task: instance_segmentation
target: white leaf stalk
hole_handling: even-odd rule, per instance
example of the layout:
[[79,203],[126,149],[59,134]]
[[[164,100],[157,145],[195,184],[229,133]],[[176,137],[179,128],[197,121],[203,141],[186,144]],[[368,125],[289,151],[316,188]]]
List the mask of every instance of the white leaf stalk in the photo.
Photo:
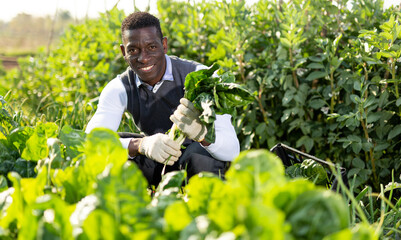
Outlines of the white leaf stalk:
[[[168,134],[169,137],[180,145],[182,145],[186,137],[186,135],[179,129],[175,123],[174,123]],[[161,175],[164,175],[166,166],[171,157],[170,155],[169,159],[168,157],[164,163],[164,167],[163,167]]]
[[175,123],[174,123],[168,134],[169,138],[173,140],[181,145],[184,141],[186,137],[186,135],[179,129]]

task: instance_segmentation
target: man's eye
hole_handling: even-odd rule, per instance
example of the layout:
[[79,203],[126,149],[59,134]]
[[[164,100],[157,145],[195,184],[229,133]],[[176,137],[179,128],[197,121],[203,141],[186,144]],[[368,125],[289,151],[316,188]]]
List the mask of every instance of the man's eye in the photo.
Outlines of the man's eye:
[[149,48],[152,50],[155,50],[157,47],[155,45],[151,45]]
[[131,55],[136,53],[137,51],[134,49],[129,49],[128,51],[128,55],[129,53]]

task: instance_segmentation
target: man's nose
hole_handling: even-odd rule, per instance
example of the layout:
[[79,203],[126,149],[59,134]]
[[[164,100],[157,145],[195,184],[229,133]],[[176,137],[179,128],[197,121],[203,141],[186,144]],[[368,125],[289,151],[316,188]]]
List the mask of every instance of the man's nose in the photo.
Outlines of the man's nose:
[[138,61],[143,62],[147,62],[149,59],[149,55],[147,51],[146,50],[142,50],[139,55],[138,57]]

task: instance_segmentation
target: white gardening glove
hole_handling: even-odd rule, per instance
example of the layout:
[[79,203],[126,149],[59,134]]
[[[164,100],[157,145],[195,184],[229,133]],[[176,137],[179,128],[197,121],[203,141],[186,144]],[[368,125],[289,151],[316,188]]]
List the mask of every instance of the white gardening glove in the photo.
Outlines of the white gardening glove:
[[192,102],[185,98],[181,98],[179,103],[181,103],[170,117],[170,120],[189,138],[196,141],[200,141],[204,140],[205,136],[206,136],[207,132],[206,126],[202,124],[199,118],[200,113],[194,106]]
[[140,143],[138,151],[139,153],[144,155],[151,159],[164,164],[167,160],[167,165],[173,165],[178,159],[181,156],[180,145],[171,139],[166,135],[161,133],[157,133],[157,134],[149,136],[143,137]]

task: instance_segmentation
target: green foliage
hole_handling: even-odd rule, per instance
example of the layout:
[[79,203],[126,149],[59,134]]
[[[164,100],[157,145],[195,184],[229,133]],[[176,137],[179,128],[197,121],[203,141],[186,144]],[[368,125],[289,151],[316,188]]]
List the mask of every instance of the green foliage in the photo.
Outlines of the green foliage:
[[125,69],[125,64],[120,54],[119,46],[121,37],[120,28],[122,20],[125,16],[123,11],[115,9],[105,13],[98,19],[88,19],[84,23],[70,26],[60,40],[60,44],[53,50],[49,52],[42,48],[34,57],[19,58],[20,71],[11,71],[0,81],[12,91],[12,98],[22,98],[27,112],[32,112],[34,117],[53,122],[60,121],[61,125],[67,124],[75,128],[82,129],[94,112],[98,96],[105,84]]
[[[163,239],[216,238],[226,236],[236,239],[294,239],[302,239],[302,234],[311,234],[320,239],[332,233],[350,229],[349,222],[348,208],[343,198],[337,193],[320,188],[305,180],[293,181],[284,177],[284,169],[279,158],[265,150],[244,151],[233,163],[225,181],[209,173],[203,173],[190,179],[188,184],[182,188],[182,183],[186,177],[185,171],[171,172],[165,175],[151,199],[147,190],[146,180],[136,165],[126,161],[128,155],[118,143],[118,137],[108,129],[95,129],[82,141],[88,150],[73,159],[76,163],[61,169],[51,169],[46,166],[40,167],[37,178],[21,178],[17,173],[10,173],[9,177],[13,183],[12,191],[5,190],[2,195],[11,197],[14,201],[6,203],[3,198],[0,222],[2,238],[16,236],[26,239],[46,238],[79,239],[103,238],[108,239]],[[318,217],[325,217],[325,227],[321,229],[322,220]],[[72,176],[65,177],[66,172],[74,173]],[[369,230],[371,226],[365,226],[364,231]],[[355,235],[363,231],[355,230]],[[79,197],[73,192],[80,192]],[[316,231],[305,231],[310,228]],[[72,199],[73,194],[78,197]]]
[[347,0],[333,2],[316,0],[280,2],[262,0],[251,6],[245,5],[243,1],[224,1],[192,4],[180,2],[158,1],[164,32],[168,33],[171,53],[208,63],[215,62],[235,73],[236,80],[245,83],[249,90],[257,93],[255,102],[238,111],[235,122],[242,150],[254,148],[270,148],[279,142],[299,148],[322,159],[328,159],[349,169],[349,179],[356,175],[355,186],[361,188],[368,183],[378,190],[380,182],[389,182],[391,169],[400,173],[400,101],[398,88],[400,76],[399,72],[400,36],[399,15],[394,7],[383,11],[383,1],[355,1],[350,6]]
[[345,229],[339,232],[330,235],[323,238],[323,240],[353,240],[357,239],[370,240],[377,239],[378,237],[377,233],[370,227],[368,225],[364,224],[358,224],[352,229]]
[[[348,209],[340,197],[332,192],[316,190],[307,191],[297,196],[296,201],[291,202],[286,209],[287,218],[292,227],[292,231],[296,239],[322,239],[323,237],[335,232],[339,231],[349,226],[349,218]],[[308,218],[304,216],[314,216]],[[327,221],[328,218],[332,221]]]
[[24,127],[20,125],[24,123],[20,119],[20,113],[13,113],[13,110],[4,99],[0,96],[1,105],[0,114],[0,174],[3,176],[7,176],[9,172],[14,171],[25,177],[33,177],[37,174],[33,171],[36,165],[30,158],[25,158],[21,155],[26,148],[26,144],[33,132],[33,129],[29,127]]
[[[246,85],[251,92],[256,92],[256,101],[238,109],[234,119],[242,150],[253,148],[270,148],[279,142],[302,149],[322,159],[328,159],[349,169],[349,179],[356,175],[355,185],[360,190],[366,183],[374,186],[378,191],[380,182],[389,182],[391,169],[400,172],[399,165],[401,128],[399,124],[400,99],[398,89],[400,76],[397,71],[399,67],[400,43],[399,15],[394,7],[384,11],[382,1],[357,1],[349,5],[347,0],[333,2],[316,0],[281,2],[262,0],[251,6],[242,1],[224,1],[192,3],[159,0],[158,5],[163,32],[168,38],[170,54],[199,61],[207,65],[217,63],[225,70],[235,74],[230,79]],[[83,24],[73,26],[64,34],[58,47],[48,54],[43,49],[33,58],[21,59],[21,71],[9,72],[2,82],[12,91],[13,101],[35,115],[31,123],[51,121],[61,126],[69,125],[77,129],[83,129],[96,108],[98,94],[107,82],[125,69],[123,60],[119,54],[120,23],[124,16],[121,10],[113,9],[96,20],[88,20]],[[136,131],[130,116],[125,115],[120,130]]]
[[293,165],[288,167],[285,169],[285,173],[288,177],[293,178],[301,177],[304,178],[308,179],[312,181],[317,185],[327,186],[329,178],[326,169],[320,164],[316,162],[311,159],[306,159],[301,163],[297,163]]
[[254,99],[251,93],[240,85],[233,82],[234,78],[230,72],[226,72],[219,76],[213,76],[214,72],[218,70],[219,66],[215,64],[208,69],[204,69],[194,72],[188,74],[185,80],[185,92],[184,97],[194,103],[194,105],[201,113],[199,117],[203,124],[205,124],[208,131],[205,137],[205,140],[211,143],[215,142],[214,120],[216,119],[215,114],[232,114],[235,108],[243,106],[252,102]]
[[[143,178],[134,165],[125,164],[126,151],[122,150],[115,134],[102,130],[88,137],[81,131],[96,108],[97,97],[107,82],[125,69],[123,60],[119,54],[120,24],[124,16],[122,11],[113,9],[97,19],[73,26],[63,35],[60,46],[48,53],[43,49],[34,57],[19,60],[21,71],[11,71],[1,78],[1,93],[7,94],[8,104],[1,96],[0,129],[0,171],[8,178],[1,178],[1,189],[5,188],[5,180],[12,187],[3,193],[17,199],[10,204],[2,200],[1,234],[11,238],[53,237],[74,238],[96,238],[100,236],[115,238],[155,239],[160,238],[187,239],[191,236],[202,238],[234,237],[251,239],[260,238],[288,239],[307,237],[301,230],[292,230],[294,225],[302,227],[303,221],[296,217],[289,219],[285,209],[306,192],[316,192],[315,185],[305,180],[286,181],[283,166],[267,160],[264,153],[244,152],[227,174],[227,183],[208,175],[192,178],[182,193],[176,185],[183,177],[181,172],[164,180],[175,180],[156,191],[152,200],[147,196]],[[243,150],[256,149],[269,149],[279,142],[298,148],[322,159],[329,160],[348,169],[348,177],[357,196],[351,207],[351,227],[342,229],[344,220],[328,229],[309,228],[317,234],[332,234],[325,239],[377,239],[377,233],[367,224],[379,221],[384,237],[399,237],[400,213],[399,189],[382,191],[381,186],[398,181],[391,175],[399,176],[401,169],[401,127],[400,123],[401,99],[399,94],[401,42],[399,9],[391,8],[383,11],[383,1],[330,1],[308,0],[281,1],[261,0],[251,6],[242,1],[203,1],[199,3],[159,0],[158,8],[164,34],[168,37],[169,53],[210,65],[215,63],[235,75],[227,77],[227,81],[245,84],[249,92],[257,92],[255,101],[237,109],[233,119]],[[134,131],[131,117],[125,114],[121,129]],[[385,207],[373,198],[375,191],[391,200]],[[223,99],[236,100],[225,93],[216,95],[219,104],[230,106]],[[71,229],[65,221],[77,215]],[[21,109],[30,114],[27,118],[21,114]],[[133,207],[126,203],[134,201],[139,205]],[[176,221],[175,213],[183,217]],[[100,142],[105,138],[111,139],[104,143]],[[273,216],[266,220],[265,215]]]

